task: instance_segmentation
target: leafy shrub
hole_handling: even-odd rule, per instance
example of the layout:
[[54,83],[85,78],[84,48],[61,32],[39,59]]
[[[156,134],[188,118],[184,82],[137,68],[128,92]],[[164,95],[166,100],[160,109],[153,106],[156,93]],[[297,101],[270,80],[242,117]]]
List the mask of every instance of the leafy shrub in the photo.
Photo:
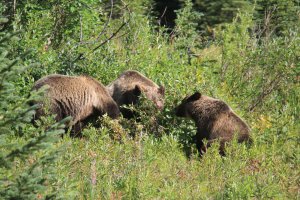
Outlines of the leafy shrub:
[[[262,104],[271,107],[277,105],[284,99],[290,99],[290,92],[283,89],[288,87],[290,91],[294,91],[296,84],[296,78],[299,72],[296,71],[299,55],[299,46],[298,48],[299,36],[298,31],[291,31],[289,37],[264,37],[254,32],[254,23],[251,15],[239,15],[233,23],[227,26],[227,29],[223,31],[222,40],[222,66],[220,70],[220,76],[228,88],[231,95],[241,99],[243,103],[250,111]],[[267,100],[272,99],[271,102]]]

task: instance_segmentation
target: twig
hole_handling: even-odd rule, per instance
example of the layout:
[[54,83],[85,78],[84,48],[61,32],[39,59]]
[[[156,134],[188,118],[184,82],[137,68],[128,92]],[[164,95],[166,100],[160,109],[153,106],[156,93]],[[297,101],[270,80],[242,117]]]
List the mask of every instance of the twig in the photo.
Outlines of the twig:
[[253,102],[248,108],[248,109],[250,112],[254,110],[255,107],[262,103],[262,100],[266,98],[265,97],[272,93],[272,92],[276,86],[280,83],[281,79],[280,78],[280,74],[278,74],[278,76],[277,74],[273,80],[269,85],[270,87],[266,89],[267,88],[263,88],[263,91],[262,92],[256,100],[256,101]]
[[161,26],[161,23],[162,19],[164,16],[167,10],[167,6],[166,6],[160,18],[159,19],[159,26]]
[[125,22],[116,30],[118,31],[116,31],[112,34],[111,35],[111,36],[104,41],[99,45],[95,47],[92,51],[92,52],[96,50],[112,39],[127,23],[128,25],[129,20]]
[[109,17],[104,26],[103,30],[99,33],[97,38],[96,41],[98,41],[99,40],[101,35],[103,34],[107,27],[112,17],[114,3],[113,0],[111,0],[111,6],[110,13]]
[[16,0],[14,0],[13,5],[13,7],[14,17],[16,13]]
[[128,32],[126,32],[122,34],[114,37],[114,39],[117,39],[123,37],[123,36],[128,34]]
[[[90,53],[93,52],[105,44],[109,41],[114,37],[115,37],[120,30],[127,24],[128,24],[129,20],[125,22],[112,34],[111,35],[111,36],[104,41],[93,49],[92,50]],[[84,58],[85,57],[83,53],[80,53],[73,61],[74,64],[77,60],[80,60]],[[125,35],[124,33],[123,35]]]
[[111,0],[111,4],[110,13],[109,17],[105,23],[103,28],[99,34],[98,35],[96,39],[92,41],[88,42],[88,41],[86,42],[80,41],[78,45],[76,45],[76,47],[80,45],[87,44],[93,44],[97,43],[100,39],[101,35],[103,35],[103,34],[106,30],[110,21],[112,17],[113,11],[113,7],[114,3],[113,0]]
[[[99,44],[99,45],[92,49],[90,53],[93,52],[105,44],[116,36],[124,26],[128,24],[130,20],[130,16],[129,14],[129,19],[126,21],[122,23],[122,25],[105,40]],[[73,61],[72,63],[74,64],[77,60],[80,60],[84,58],[84,53],[80,53]],[[105,26],[101,33],[98,36],[98,37],[103,33],[107,26],[108,22],[109,21],[107,21]],[[125,9],[126,8],[130,11],[128,7],[128,5],[127,5],[122,1],[125,5]],[[94,43],[98,41],[98,38],[93,42]],[[113,5],[113,0],[111,0],[112,5],[111,8]],[[112,10],[110,16],[109,20],[111,18],[112,12]],[[122,37],[120,36],[116,38]],[[123,35],[125,35],[124,33]],[[88,44],[87,42],[86,44]]]
[[82,24],[82,18],[80,15],[80,44],[82,42],[83,38]]

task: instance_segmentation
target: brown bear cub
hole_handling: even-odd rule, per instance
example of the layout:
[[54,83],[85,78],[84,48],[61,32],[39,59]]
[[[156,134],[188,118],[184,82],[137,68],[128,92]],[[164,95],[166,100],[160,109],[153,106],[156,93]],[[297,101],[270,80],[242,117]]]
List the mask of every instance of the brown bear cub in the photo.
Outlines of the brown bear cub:
[[40,116],[45,115],[45,111],[44,107],[48,107],[50,113],[56,115],[55,120],[59,121],[71,115],[72,119],[71,124],[72,128],[72,132],[76,134],[80,132],[84,125],[92,119],[107,113],[108,116],[114,119],[118,117],[120,113],[118,106],[109,94],[105,87],[98,81],[88,76],[71,76],[59,75],[53,74],[40,79],[33,85],[33,90],[37,90],[46,85],[47,87],[44,100],[36,103],[40,104],[41,108],[37,110],[35,118],[38,119]]
[[[162,110],[164,105],[164,86],[159,86],[149,79],[143,75],[136,71],[132,70],[128,70],[121,74],[117,79],[107,86],[107,89],[112,97],[116,102],[119,106],[126,105],[136,105],[139,100],[139,96],[143,93],[147,99],[151,100],[155,104],[158,109]],[[120,108],[121,112],[125,118],[131,118],[135,116],[135,113],[129,110],[130,109]]]
[[220,154],[224,155],[225,142],[232,140],[236,133],[238,142],[251,141],[250,134],[250,130],[248,126],[240,117],[236,115],[230,107],[223,101],[206,96],[202,95],[198,92],[197,92],[191,96],[184,98],[179,106],[175,109],[176,113],[176,116],[182,117],[186,117],[190,118],[194,120],[197,127],[197,132],[194,138],[196,143],[197,148],[201,155],[206,149],[203,143],[203,139],[208,139],[208,148],[213,141],[220,140]]

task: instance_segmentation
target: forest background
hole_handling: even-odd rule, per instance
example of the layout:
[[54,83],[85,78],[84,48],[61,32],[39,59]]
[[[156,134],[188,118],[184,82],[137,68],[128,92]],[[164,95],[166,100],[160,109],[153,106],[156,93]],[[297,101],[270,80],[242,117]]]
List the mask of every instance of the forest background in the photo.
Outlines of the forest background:
[[[4,199],[266,199],[298,199],[300,195],[300,168],[299,106],[300,58],[300,16],[298,0],[176,0],[169,1],[149,0],[76,0],[51,0],[47,1],[33,0],[1,0],[0,5],[0,123],[0,196]],[[138,110],[143,118],[139,121],[120,119],[118,123],[104,117],[84,130],[84,138],[71,138],[67,133],[62,136],[65,121],[55,123],[53,116],[43,117],[35,127],[30,122],[36,106],[29,107],[29,101],[40,98],[42,93],[30,92],[34,82],[45,75],[56,73],[71,75],[87,74],[107,85],[126,69],[134,69],[166,87],[166,99],[164,111],[158,112],[151,103],[145,100]],[[224,100],[250,125],[253,143],[250,147],[234,141],[228,144],[225,158],[219,155],[216,144],[200,159],[191,138],[196,132],[193,122],[175,117],[173,110],[182,98],[195,91]]]

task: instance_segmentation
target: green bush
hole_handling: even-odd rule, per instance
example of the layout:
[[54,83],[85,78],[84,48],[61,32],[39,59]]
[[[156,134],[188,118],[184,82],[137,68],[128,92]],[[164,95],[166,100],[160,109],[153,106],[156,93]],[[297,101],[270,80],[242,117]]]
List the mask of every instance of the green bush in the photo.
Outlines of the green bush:
[[[29,106],[29,102],[38,98],[41,95],[37,93],[32,93],[32,95],[21,95],[21,89],[18,85],[20,75],[25,72],[26,68],[18,65],[20,58],[11,59],[11,41],[18,40],[17,33],[12,34],[4,31],[0,33],[0,97],[1,101],[0,112],[0,147],[1,151],[0,158],[0,196],[4,199],[45,199],[54,198],[58,192],[52,185],[56,180],[54,165],[54,161],[58,156],[58,147],[56,143],[59,137],[58,135],[63,133],[64,121],[52,125],[49,123],[37,128],[27,125],[32,119],[36,106]],[[1,17],[1,23],[7,21]]]

